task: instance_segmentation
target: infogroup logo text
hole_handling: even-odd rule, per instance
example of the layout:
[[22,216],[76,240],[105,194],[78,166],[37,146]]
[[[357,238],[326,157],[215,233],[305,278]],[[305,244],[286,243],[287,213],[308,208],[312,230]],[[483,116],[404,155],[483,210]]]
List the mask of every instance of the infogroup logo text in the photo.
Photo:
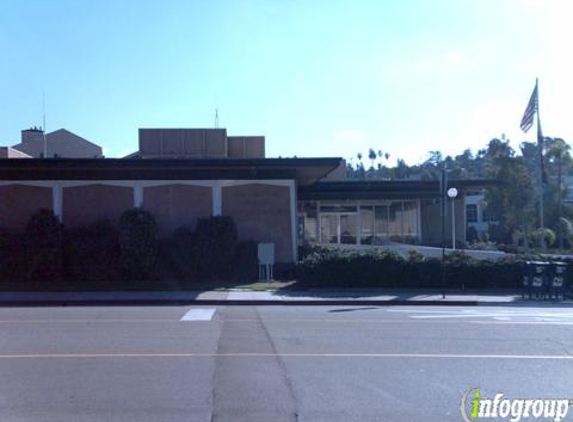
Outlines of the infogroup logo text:
[[502,420],[506,419],[512,422],[519,422],[524,418],[528,419],[551,420],[555,422],[560,422],[567,416],[571,402],[569,399],[513,399],[505,398],[504,393],[497,393],[491,398],[484,398],[479,388],[467,389],[462,398],[461,405],[461,413],[462,417],[465,422],[474,422],[489,418],[498,420]]

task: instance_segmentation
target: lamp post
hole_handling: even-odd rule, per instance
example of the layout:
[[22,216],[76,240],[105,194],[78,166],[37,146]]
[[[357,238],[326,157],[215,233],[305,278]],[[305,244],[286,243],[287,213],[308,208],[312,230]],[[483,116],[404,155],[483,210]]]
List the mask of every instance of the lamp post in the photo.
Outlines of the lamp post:
[[458,190],[453,187],[449,189],[448,188],[447,193],[448,196],[451,200],[452,224],[452,249],[455,250],[456,248],[456,243],[455,216],[455,203],[454,201],[458,194]]
[[440,181],[440,207],[441,233],[442,255],[441,265],[442,273],[442,296],[444,300],[446,296],[445,292],[446,286],[446,279],[445,256],[445,222],[446,200],[447,178],[447,174],[444,162],[444,166],[441,170]]

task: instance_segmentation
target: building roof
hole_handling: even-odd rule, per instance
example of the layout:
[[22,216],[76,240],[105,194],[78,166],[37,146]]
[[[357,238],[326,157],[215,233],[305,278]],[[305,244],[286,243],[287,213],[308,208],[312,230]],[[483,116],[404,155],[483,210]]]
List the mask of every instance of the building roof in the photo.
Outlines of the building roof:
[[319,180],[339,165],[341,158],[333,157],[331,158],[280,158],[248,159],[212,158],[190,159],[144,159],[136,160],[114,159],[73,159],[67,158],[14,160],[0,159],[0,180],[198,180],[289,179],[295,179],[300,186],[309,185]]
[[[440,185],[439,181],[408,181],[398,180],[396,181],[345,181],[317,182],[312,185],[303,187],[299,190],[299,199],[319,200],[362,199],[404,199],[435,198],[440,196]],[[463,192],[474,189],[497,185],[500,182],[493,180],[450,180],[447,188],[454,187]]]
[[[87,158],[102,157],[102,147],[66,129],[62,128],[46,134],[46,145],[48,152],[48,157],[56,155],[62,157],[78,158],[85,157]],[[12,146],[12,148],[36,157],[43,155],[44,147],[44,139],[42,130],[32,129],[22,131],[23,137],[22,141],[18,144]],[[26,139],[24,134],[33,134],[33,136]]]

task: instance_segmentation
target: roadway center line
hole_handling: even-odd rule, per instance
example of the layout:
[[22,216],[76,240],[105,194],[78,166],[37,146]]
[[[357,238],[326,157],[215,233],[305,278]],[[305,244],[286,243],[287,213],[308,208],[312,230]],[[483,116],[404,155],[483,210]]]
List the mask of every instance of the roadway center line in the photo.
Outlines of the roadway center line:
[[33,324],[56,323],[151,323],[158,322],[156,323],[173,322],[179,322],[181,319],[46,319],[44,320],[0,320],[0,324]]
[[[300,323],[310,323],[314,322],[321,323],[371,323],[392,324],[396,325],[405,324],[481,324],[504,325],[509,325],[513,324],[520,325],[528,324],[537,325],[573,325],[573,321],[518,321],[472,320],[468,320],[464,318],[456,320],[449,319],[443,320],[439,320],[435,318],[427,319],[409,319],[405,320],[393,319],[309,319],[263,319],[264,323],[282,322],[289,323],[293,322]],[[225,322],[257,322],[257,320],[251,319],[224,319]]]
[[501,355],[493,354],[489,355],[469,354],[450,354],[412,353],[311,353],[188,353],[90,353],[86,354],[10,354],[0,355],[0,360],[31,359],[103,359],[142,358],[146,359],[155,358],[273,358],[369,358],[392,359],[396,358],[415,359],[496,359],[519,360],[573,360],[573,355]]
[[[465,319],[453,320],[451,319],[441,320],[433,318],[430,319],[413,319],[403,320],[389,319],[385,320],[379,319],[356,319],[350,320],[346,319],[265,319],[264,321],[268,323],[335,323],[354,324],[359,323],[378,324],[391,324],[399,326],[401,324],[474,324],[497,325],[552,325],[573,326],[573,321],[556,321],[552,320],[542,321],[516,321],[484,320],[472,321]],[[177,323],[182,321],[189,322],[194,320],[172,319],[47,319],[45,320],[0,320],[0,325],[4,324],[8,325],[27,324],[45,324],[74,323],[79,324],[132,323]],[[260,321],[253,319],[236,319],[223,319],[227,322],[234,322],[257,323]]]

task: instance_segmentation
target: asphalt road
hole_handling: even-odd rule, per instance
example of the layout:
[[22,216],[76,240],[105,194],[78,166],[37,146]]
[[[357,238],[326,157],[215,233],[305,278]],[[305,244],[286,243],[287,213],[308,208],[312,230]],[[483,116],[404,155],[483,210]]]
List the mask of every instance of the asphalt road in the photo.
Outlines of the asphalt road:
[[[205,421],[270,422],[279,421],[460,421],[461,396],[470,388],[480,387],[482,394],[492,398],[498,391],[511,398],[573,398],[573,308],[543,307],[315,307],[246,307],[232,306],[207,309],[187,306],[163,307],[94,307],[0,308],[0,422],[45,421],[72,422],[103,421]],[[566,419],[573,421],[573,409]]]

